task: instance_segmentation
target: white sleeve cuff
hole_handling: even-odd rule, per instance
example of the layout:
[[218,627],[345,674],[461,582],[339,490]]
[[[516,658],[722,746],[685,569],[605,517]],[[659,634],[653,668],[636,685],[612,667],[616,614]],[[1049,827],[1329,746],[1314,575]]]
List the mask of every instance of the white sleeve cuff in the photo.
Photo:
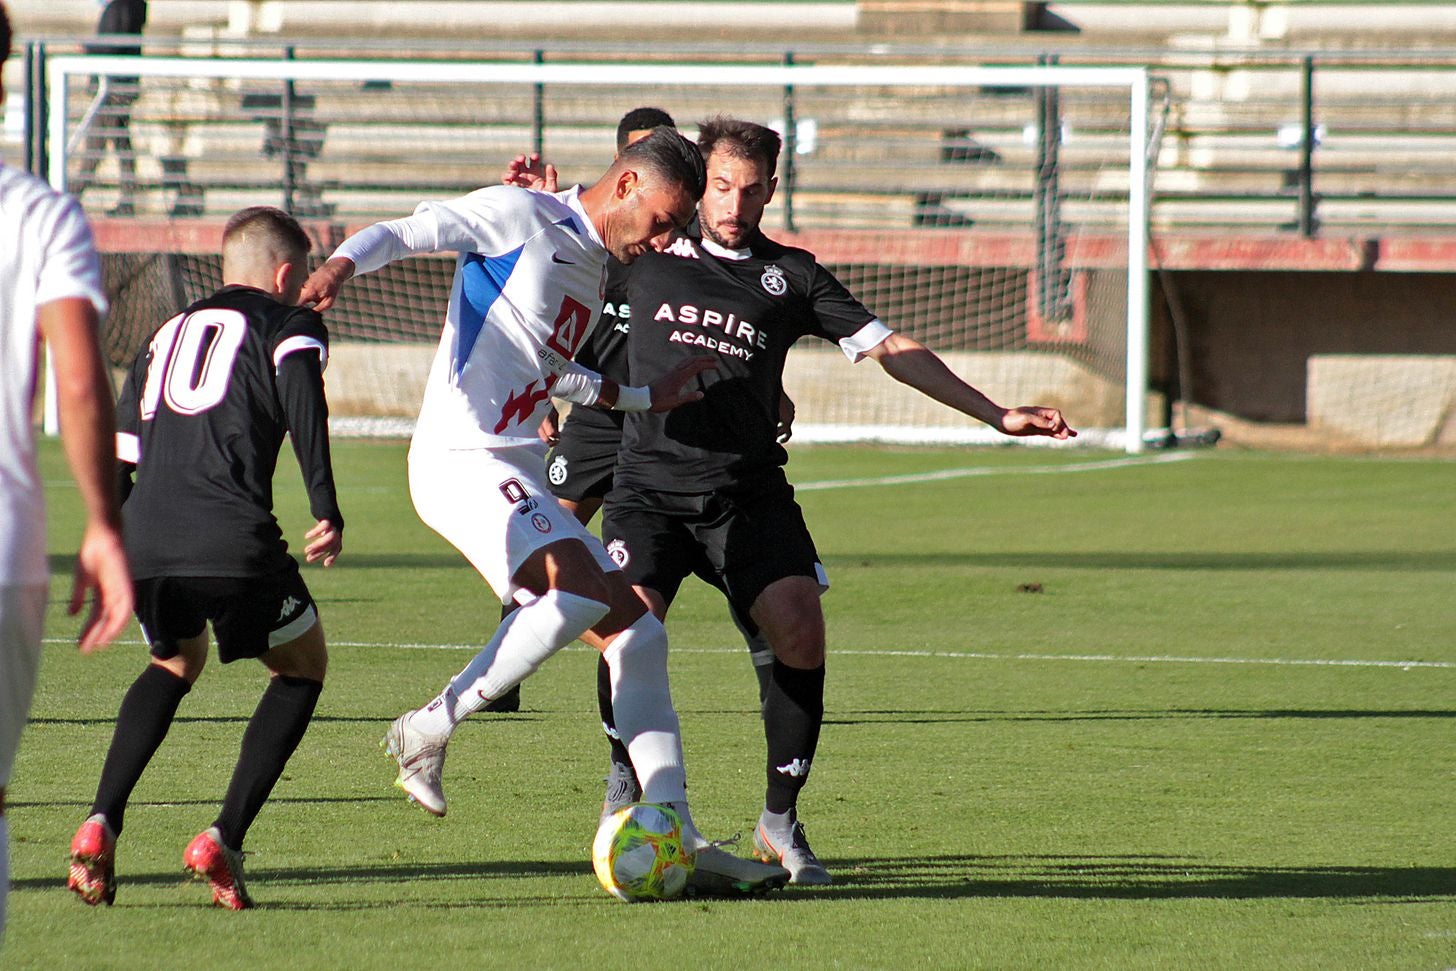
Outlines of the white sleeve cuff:
[[123,432],[117,432],[115,441],[116,447],[116,460],[134,465],[139,464],[140,452],[139,437],[134,434]]
[[298,351],[311,350],[317,353],[320,361],[320,371],[327,369],[328,355],[327,349],[321,342],[314,338],[302,336],[295,336],[283,340],[275,349],[273,355],[273,361],[276,371],[285,356]]
[[870,351],[885,341],[893,332],[878,319],[873,319],[852,335],[842,339],[838,343],[842,351],[851,363],[857,363]]
[[649,387],[620,386],[617,400],[612,410],[624,412],[641,412],[650,410],[652,406],[651,392]]

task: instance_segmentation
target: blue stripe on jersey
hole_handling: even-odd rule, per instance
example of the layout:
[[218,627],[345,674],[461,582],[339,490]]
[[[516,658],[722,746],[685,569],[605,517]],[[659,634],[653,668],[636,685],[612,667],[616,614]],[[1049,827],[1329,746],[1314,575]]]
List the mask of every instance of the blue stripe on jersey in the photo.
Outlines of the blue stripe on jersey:
[[565,226],[569,228],[578,235],[585,235],[584,229],[579,223],[574,214],[555,222],[555,225]]
[[452,372],[457,378],[462,371],[490,311],[516,266],[525,244],[501,256],[487,256],[476,253],[467,253],[461,268],[462,277],[461,302],[458,315],[456,338],[452,362]]

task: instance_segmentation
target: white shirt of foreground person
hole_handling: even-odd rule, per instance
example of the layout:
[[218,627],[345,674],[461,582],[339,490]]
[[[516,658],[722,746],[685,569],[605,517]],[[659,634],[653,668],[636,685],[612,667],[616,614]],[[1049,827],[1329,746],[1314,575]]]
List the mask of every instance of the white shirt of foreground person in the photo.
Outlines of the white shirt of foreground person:
[[49,583],[46,546],[44,497],[37,469],[33,410],[39,357],[37,309],[44,304],[66,298],[85,298],[103,315],[107,308],[91,232],[76,201],[28,174],[0,165],[0,223],[7,238],[0,246],[0,587]]

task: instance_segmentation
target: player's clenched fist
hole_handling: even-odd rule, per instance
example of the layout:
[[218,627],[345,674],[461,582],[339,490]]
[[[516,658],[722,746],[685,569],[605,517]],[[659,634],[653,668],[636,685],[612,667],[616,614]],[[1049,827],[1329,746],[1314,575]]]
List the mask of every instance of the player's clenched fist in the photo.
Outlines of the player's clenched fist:
[[1077,436],[1077,432],[1069,427],[1058,409],[1038,406],[1009,408],[1003,416],[1001,429],[1005,434],[1013,436],[1044,436],[1063,440]]

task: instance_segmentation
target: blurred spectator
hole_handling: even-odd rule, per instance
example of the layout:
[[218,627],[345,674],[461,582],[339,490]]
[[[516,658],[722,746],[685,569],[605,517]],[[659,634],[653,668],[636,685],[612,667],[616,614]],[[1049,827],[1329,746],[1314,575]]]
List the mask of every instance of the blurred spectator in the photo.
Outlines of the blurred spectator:
[[[136,186],[136,166],[130,131],[131,109],[139,94],[139,79],[134,76],[101,76],[92,82],[93,104],[88,132],[81,155],[80,173],[73,189],[78,198],[94,181],[96,170],[110,143],[117,154],[119,199],[111,215],[133,215]],[[103,0],[103,8],[95,30],[98,35],[133,35],[140,39],[147,17],[147,0]],[[84,48],[87,54],[125,56],[141,56],[141,43],[113,43],[90,43]]]

